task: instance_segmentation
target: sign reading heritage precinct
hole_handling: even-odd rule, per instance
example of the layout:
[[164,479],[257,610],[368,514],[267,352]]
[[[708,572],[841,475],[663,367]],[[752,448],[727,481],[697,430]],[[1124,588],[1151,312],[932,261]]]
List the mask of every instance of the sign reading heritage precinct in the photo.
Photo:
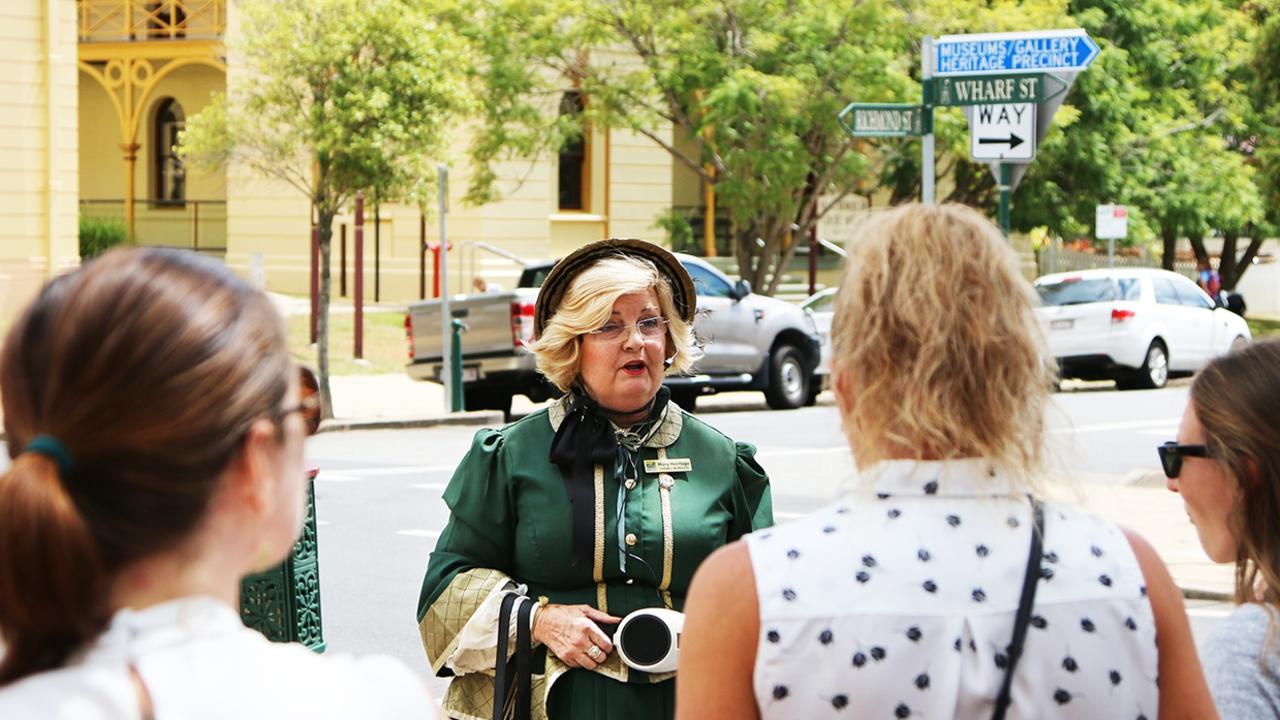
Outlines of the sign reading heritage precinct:
[[938,77],[960,75],[1059,72],[1077,72],[1086,69],[1100,52],[1098,45],[1089,37],[1084,29],[1073,29],[1002,33],[953,35],[939,37],[934,43],[933,74]]

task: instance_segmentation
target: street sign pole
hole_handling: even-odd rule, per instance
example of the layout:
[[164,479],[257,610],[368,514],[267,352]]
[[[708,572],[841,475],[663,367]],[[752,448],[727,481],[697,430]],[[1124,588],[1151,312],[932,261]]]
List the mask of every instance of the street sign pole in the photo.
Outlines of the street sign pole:
[[999,165],[999,223],[1004,236],[1008,238],[1010,231],[1010,209],[1011,193],[1010,164],[1002,162]]
[[923,93],[922,112],[927,133],[922,137],[922,203],[933,204],[935,200],[935,139],[933,125],[933,99],[930,97],[933,61],[933,36],[928,36],[923,39],[922,48],[922,79]]
[[440,244],[439,261],[441,289],[441,328],[442,354],[440,372],[444,392],[445,412],[453,411],[453,398],[458,389],[453,386],[451,369],[452,361],[451,322],[452,318],[448,282],[448,246],[446,228],[447,194],[447,168],[442,162],[438,167],[438,199]]

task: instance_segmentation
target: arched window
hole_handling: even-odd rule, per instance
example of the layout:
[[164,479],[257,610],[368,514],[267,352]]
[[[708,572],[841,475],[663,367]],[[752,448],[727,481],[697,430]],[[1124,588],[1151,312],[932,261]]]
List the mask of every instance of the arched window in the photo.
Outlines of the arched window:
[[569,139],[562,145],[559,155],[558,180],[558,209],[563,210],[588,210],[588,190],[590,185],[589,164],[589,146],[587,138],[590,132],[590,128],[582,124],[580,117],[584,110],[584,98],[579,91],[568,91],[561,97],[560,116],[577,116],[575,123],[581,127],[581,132],[576,136]]
[[154,174],[154,196],[159,204],[181,204],[186,200],[185,170],[176,150],[179,132],[184,128],[185,116],[181,106],[176,100],[169,98],[159,101],[154,118],[153,140]]

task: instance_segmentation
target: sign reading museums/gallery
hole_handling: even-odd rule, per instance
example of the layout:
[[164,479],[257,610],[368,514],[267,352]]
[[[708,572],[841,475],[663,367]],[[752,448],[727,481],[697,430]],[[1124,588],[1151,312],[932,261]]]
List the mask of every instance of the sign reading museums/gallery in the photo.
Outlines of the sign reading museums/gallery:
[[1101,50],[1084,30],[1075,29],[941,36],[934,43],[933,75],[937,76],[1009,73],[1074,72],[1084,70],[1096,57]]

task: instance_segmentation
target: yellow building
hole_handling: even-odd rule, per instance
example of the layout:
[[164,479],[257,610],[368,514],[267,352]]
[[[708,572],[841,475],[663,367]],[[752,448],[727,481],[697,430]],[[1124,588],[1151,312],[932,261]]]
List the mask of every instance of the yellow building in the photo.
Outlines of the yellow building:
[[[126,224],[138,244],[184,247],[212,255],[273,291],[306,293],[310,252],[310,208],[307,199],[291,187],[235,167],[207,174],[186,169],[172,150],[177,131],[242,73],[225,48],[238,29],[236,3],[225,0],[6,0],[0,4],[0,59],[9,70],[0,79],[4,107],[0,124],[0,329],[45,279],[77,263],[79,217],[115,218]],[[497,168],[503,199],[477,208],[462,203],[468,173],[460,158],[444,158],[451,166],[448,228],[451,245],[449,282],[452,291],[466,291],[479,276],[491,285],[512,286],[520,267],[507,256],[536,260],[556,256],[591,240],[617,235],[663,240],[655,221],[671,207],[676,195],[695,198],[667,153],[642,136],[630,132],[594,130],[559,155],[506,163]],[[422,243],[439,239],[433,206],[425,220],[417,208],[392,205],[366,211],[365,300],[402,303],[432,292],[433,255],[420,256]],[[350,296],[354,288],[354,227],[350,213],[337,219],[333,243],[333,296]],[[581,101],[567,85],[561,112],[576,112]],[[452,147],[466,146],[463,136]]]
[[78,262],[76,200],[78,195],[76,29],[75,7],[71,0],[10,0],[0,4],[0,100],[0,330],[7,327],[14,315],[46,279]]

